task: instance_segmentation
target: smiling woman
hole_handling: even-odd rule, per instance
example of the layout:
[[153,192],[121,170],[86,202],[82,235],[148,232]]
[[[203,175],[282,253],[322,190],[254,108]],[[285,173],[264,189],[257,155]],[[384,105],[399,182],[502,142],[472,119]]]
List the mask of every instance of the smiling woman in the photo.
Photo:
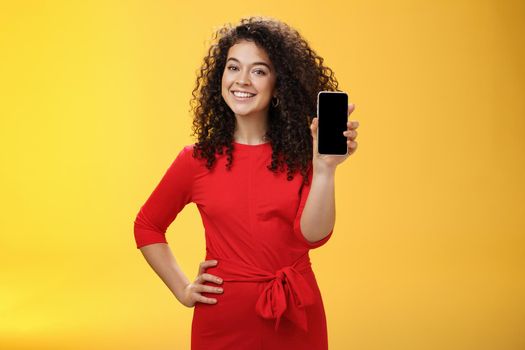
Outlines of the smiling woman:
[[[191,339],[192,350],[237,349],[301,349],[324,350],[328,348],[326,320],[322,298],[309,258],[309,250],[324,245],[332,235],[334,217],[333,174],[315,175],[312,156],[315,144],[310,127],[316,108],[317,93],[322,90],[337,90],[337,83],[330,69],[321,65],[322,61],[295,30],[274,18],[250,17],[235,26],[226,25],[215,33],[216,42],[209,49],[193,92],[194,132],[199,141],[182,149],[140,211],[135,221],[135,236],[137,244],[149,262],[183,305],[194,308]],[[167,243],[164,232],[180,211],[191,201],[198,207],[206,231],[206,257],[199,267],[197,278],[191,283],[180,270],[167,245],[153,243]],[[312,227],[323,235],[316,240],[309,240],[303,229]],[[308,208],[310,219],[303,220]],[[319,210],[311,205],[320,205],[326,208]],[[312,220],[312,210],[317,211]]]

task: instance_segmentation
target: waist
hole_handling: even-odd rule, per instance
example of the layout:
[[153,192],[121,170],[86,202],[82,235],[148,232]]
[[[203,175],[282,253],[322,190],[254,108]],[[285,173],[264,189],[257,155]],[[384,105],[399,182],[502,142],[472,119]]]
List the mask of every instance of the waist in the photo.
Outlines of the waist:
[[215,254],[207,254],[206,260],[216,260],[219,262],[214,266],[207,269],[208,270],[212,270],[214,275],[220,276],[224,281],[231,282],[266,282],[274,279],[289,268],[301,273],[307,273],[312,271],[310,258],[308,253],[305,253],[289,265],[283,266],[273,271],[269,269],[256,266],[235,260],[214,255]]
[[313,304],[315,300],[314,294],[303,274],[307,273],[312,271],[308,251],[290,265],[281,267],[275,271],[268,271],[259,267],[232,260],[211,255],[207,255],[207,259],[215,259],[219,263],[213,267],[213,273],[221,277],[224,281],[235,282],[265,282],[266,284],[256,302],[255,310],[262,318],[275,320],[275,331],[277,331],[282,317],[288,318],[304,331],[308,331],[306,307]]

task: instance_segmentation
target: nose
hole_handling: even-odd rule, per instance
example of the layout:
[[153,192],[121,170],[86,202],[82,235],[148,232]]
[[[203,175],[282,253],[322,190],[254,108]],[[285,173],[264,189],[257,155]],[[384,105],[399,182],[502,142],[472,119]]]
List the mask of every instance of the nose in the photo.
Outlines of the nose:
[[242,73],[241,73],[236,81],[239,85],[245,85],[250,84],[249,76],[249,72],[244,71],[246,72]]

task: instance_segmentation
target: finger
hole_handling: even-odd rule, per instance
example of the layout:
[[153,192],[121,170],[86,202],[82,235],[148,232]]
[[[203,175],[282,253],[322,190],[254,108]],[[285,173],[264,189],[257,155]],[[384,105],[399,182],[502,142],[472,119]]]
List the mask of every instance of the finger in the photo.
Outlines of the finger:
[[213,298],[208,298],[201,295],[198,295],[197,297],[197,301],[202,303],[213,304],[217,303],[217,299]]
[[198,288],[200,292],[204,292],[215,293],[219,294],[223,292],[223,288],[219,287],[210,286],[204,285],[199,285],[199,287]]
[[355,104],[352,103],[348,105],[348,114],[351,114],[355,109]]
[[205,261],[200,263],[198,273],[199,276],[205,272],[206,268],[217,265],[218,261],[216,260],[207,260]]
[[222,283],[222,279],[218,277],[211,274],[205,273],[204,272],[201,276],[202,280],[204,281],[208,281],[216,283]]
[[357,147],[357,142],[349,140],[350,141],[347,141],[348,148],[349,147],[353,149],[356,149]]
[[350,138],[351,139],[355,139],[357,137],[358,133],[356,130],[346,130],[348,131],[344,131],[343,133],[345,136]]
[[358,127],[359,127],[359,122],[357,121],[348,121],[347,124],[348,127],[352,129],[354,129]]

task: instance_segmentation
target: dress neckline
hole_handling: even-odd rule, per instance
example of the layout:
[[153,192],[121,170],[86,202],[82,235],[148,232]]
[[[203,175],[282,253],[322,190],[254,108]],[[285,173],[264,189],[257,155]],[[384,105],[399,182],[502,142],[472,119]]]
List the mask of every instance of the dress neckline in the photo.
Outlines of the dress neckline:
[[271,142],[267,142],[253,145],[240,143],[236,141],[233,141],[234,146],[240,149],[248,149],[261,148],[265,148],[271,146]]

